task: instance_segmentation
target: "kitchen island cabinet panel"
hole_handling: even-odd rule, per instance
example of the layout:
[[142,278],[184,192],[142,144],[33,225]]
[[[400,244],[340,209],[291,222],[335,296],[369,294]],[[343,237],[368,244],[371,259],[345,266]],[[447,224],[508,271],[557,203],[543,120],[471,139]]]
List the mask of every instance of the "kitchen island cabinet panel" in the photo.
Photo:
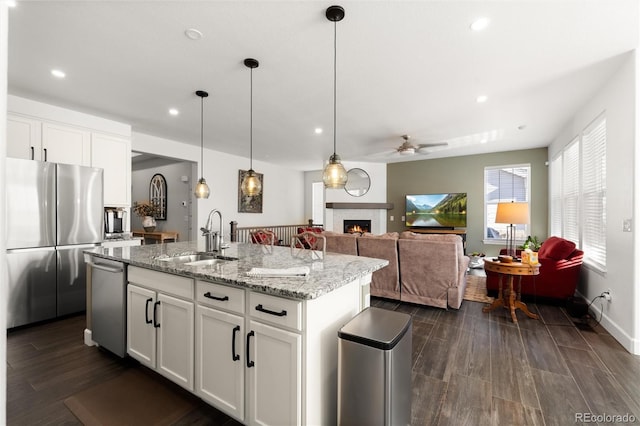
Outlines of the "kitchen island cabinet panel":
[[249,324],[250,329],[247,336],[248,354],[247,364],[248,384],[248,424],[255,425],[302,425],[302,336],[298,334],[257,322],[252,320]]
[[203,306],[197,305],[196,313],[196,394],[203,399],[217,408],[240,421],[244,421],[245,365],[245,338],[244,317]]
[[133,285],[128,285],[127,290],[127,353],[144,365],[155,369],[156,363],[156,332],[153,326],[153,310],[156,294],[155,292],[150,290]]

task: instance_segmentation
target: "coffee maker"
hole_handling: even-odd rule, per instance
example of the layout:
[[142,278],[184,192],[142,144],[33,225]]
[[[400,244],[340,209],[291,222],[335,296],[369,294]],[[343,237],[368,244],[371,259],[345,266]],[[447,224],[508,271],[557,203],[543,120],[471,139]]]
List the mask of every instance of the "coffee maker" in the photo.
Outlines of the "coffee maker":
[[125,220],[127,212],[121,208],[105,208],[104,213],[105,239],[114,238],[120,238],[124,236],[124,230],[126,227],[126,222]]

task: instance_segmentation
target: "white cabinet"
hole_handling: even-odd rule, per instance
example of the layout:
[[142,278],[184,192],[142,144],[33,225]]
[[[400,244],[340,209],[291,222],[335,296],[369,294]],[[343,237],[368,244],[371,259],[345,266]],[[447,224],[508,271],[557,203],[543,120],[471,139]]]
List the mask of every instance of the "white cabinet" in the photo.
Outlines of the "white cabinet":
[[41,160],[41,153],[42,149],[41,138],[41,122],[37,120],[32,119],[16,115],[7,114],[7,157],[18,158],[33,160]]
[[104,205],[108,206],[125,207],[130,205],[131,171],[131,140],[93,132],[91,135],[91,167],[104,168]]
[[90,165],[90,132],[85,129],[53,123],[42,122],[42,161],[88,166]]
[[188,390],[193,391],[194,363],[194,319],[193,280],[186,278],[130,266],[128,270],[127,305],[127,354]]
[[254,321],[250,321],[247,336],[247,347],[248,408],[248,424],[273,425],[300,425],[302,421],[302,373],[301,369],[302,355],[302,338],[300,334],[291,332]]
[[196,393],[204,400],[224,412],[240,421],[244,421],[244,407],[245,374],[244,317],[204,306],[198,305],[196,309]]

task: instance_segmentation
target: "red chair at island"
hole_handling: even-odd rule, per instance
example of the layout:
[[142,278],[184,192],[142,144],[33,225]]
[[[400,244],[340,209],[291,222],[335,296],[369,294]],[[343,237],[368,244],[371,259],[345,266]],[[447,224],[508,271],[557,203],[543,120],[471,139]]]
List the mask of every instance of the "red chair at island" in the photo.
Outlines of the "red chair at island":
[[[576,247],[573,242],[559,237],[552,236],[542,244],[538,253],[538,259],[541,265],[540,274],[535,276],[523,276],[521,284],[521,295],[544,299],[551,299],[557,301],[564,301],[573,296],[580,278],[580,272],[583,261],[584,252]],[[498,273],[487,272],[486,288],[492,294],[497,294],[499,277]],[[506,254],[504,249],[499,253]]]

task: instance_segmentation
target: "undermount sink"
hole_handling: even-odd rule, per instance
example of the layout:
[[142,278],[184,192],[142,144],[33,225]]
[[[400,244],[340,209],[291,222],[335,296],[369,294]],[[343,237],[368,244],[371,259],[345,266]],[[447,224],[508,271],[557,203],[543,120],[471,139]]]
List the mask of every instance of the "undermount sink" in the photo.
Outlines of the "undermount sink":
[[159,261],[177,263],[189,266],[216,265],[215,264],[225,263],[232,260],[238,260],[236,259],[222,256],[210,253],[194,253],[196,254],[183,255],[161,258],[156,259]]

